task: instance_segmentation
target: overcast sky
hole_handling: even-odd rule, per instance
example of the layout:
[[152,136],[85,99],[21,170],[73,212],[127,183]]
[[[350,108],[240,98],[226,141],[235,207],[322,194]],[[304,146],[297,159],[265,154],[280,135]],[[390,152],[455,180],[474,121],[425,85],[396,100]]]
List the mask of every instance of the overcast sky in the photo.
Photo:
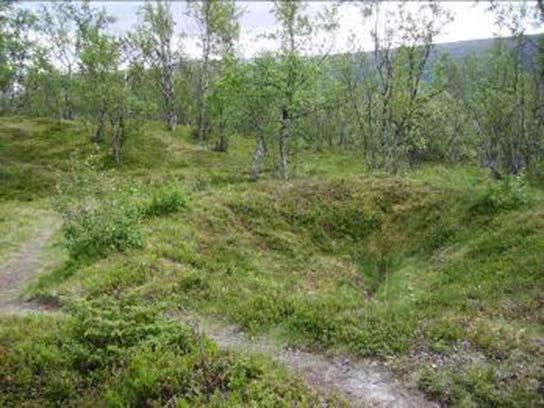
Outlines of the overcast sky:
[[[451,12],[453,20],[436,39],[437,43],[493,37],[497,35],[507,35],[507,32],[500,32],[494,23],[493,14],[487,11],[488,2],[461,1],[446,1],[440,3]],[[248,58],[254,56],[260,51],[274,49],[275,45],[271,40],[261,38],[257,35],[275,30],[275,19],[271,11],[273,3],[265,1],[237,1],[238,5],[244,10],[241,19],[241,35],[239,45],[239,49],[242,56]],[[366,27],[362,26],[361,14],[357,3],[344,2],[339,9],[339,27],[335,35],[335,51],[342,51],[346,49],[350,33],[357,32],[357,43],[366,49],[370,49],[371,45],[369,33],[370,26]],[[115,17],[117,21],[114,25],[115,30],[121,32],[128,30],[138,21],[137,10],[143,2],[133,1],[95,1],[94,5],[105,7],[109,13]],[[172,3],[172,8],[176,22],[178,31],[188,33],[185,42],[185,52],[192,56],[198,56],[200,51],[195,27],[185,13],[186,9],[186,3],[181,1]],[[313,14],[330,5],[327,1],[308,2],[308,13]],[[526,32],[530,34],[544,31],[544,27],[526,23]],[[44,2],[36,1],[23,2],[23,7],[38,10]],[[396,4],[392,1],[385,3],[384,7],[395,8]],[[412,2],[409,6],[416,7],[416,2]]]

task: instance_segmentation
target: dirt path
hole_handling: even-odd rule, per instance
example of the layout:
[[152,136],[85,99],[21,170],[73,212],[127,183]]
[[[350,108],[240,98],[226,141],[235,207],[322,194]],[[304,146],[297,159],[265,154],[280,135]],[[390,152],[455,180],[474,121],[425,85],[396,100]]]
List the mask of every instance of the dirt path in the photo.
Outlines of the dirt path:
[[58,222],[50,222],[33,233],[32,237],[24,243],[8,257],[9,258],[0,264],[0,314],[15,314],[46,310],[45,306],[22,301],[19,297],[21,290],[35,277],[43,271],[42,251],[53,234],[58,228]]
[[250,338],[235,326],[224,326],[193,317],[184,321],[193,325],[196,329],[215,341],[220,348],[233,350],[245,353],[266,355],[304,378],[310,386],[322,392],[327,393],[335,392],[347,400],[351,406],[376,407],[418,407],[439,407],[436,403],[426,400],[424,396],[416,391],[405,389],[399,381],[394,378],[386,367],[375,361],[369,360],[355,360],[340,357],[330,358],[320,354],[285,348],[266,337]]

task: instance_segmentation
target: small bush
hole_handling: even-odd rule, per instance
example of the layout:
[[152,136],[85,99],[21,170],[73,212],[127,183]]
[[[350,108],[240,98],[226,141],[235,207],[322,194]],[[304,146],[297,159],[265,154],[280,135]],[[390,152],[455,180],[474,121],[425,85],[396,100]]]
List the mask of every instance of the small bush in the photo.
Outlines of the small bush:
[[153,191],[148,202],[142,211],[143,215],[148,217],[151,216],[161,216],[176,212],[185,207],[187,203],[186,197],[177,189],[169,187]]
[[266,325],[271,325],[280,323],[289,317],[293,312],[294,306],[291,300],[283,294],[274,290],[263,293],[254,294],[235,312],[238,317],[239,322],[250,331],[254,331]]
[[472,212],[476,214],[495,214],[501,211],[506,211],[515,209],[525,206],[529,201],[529,195],[522,177],[507,177],[497,183],[493,183],[483,196],[482,195],[472,207]]
[[106,297],[93,301],[81,301],[68,305],[68,311],[74,318],[69,321],[68,328],[70,337],[74,341],[65,343],[65,352],[72,357],[75,368],[83,372],[100,368],[110,367],[123,361],[131,355],[131,349],[145,342],[162,343],[174,349],[177,353],[184,354],[192,352],[195,347],[195,340],[192,332],[186,327],[174,322],[161,320],[156,310],[142,304],[135,297],[129,296],[117,303]]
[[137,224],[137,215],[123,208],[113,206],[101,207],[92,209],[80,208],[65,215],[64,234],[66,246],[71,257],[75,259],[103,257],[112,252],[120,251],[143,246],[143,240]]
[[161,216],[178,211],[186,206],[186,199],[182,192],[173,188],[160,189],[153,191],[148,195],[143,193],[138,188],[125,188],[110,192],[103,197],[100,202],[71,205],[59,209],[65,213],[65,221],[64,232],[66,245],[72,258],[76,259],[85,258],[97,258],[106,256],[111,253],[143,246],[143,239],[139,227],[140,218],[155,216]]
[[139,227],[141,218],[165,215],[179,210],[187,205],[185,195],[179,190],[173,187],[154,189],[147,193],[141,186],[132,183],[119,185],[119,181],[99,169],[96,164],[96,156],[90,156],[87,162],[74,166],[72,176],[61,180],[54,202],[56,209],[64,215],[64,234],[66,246],[71,257],[76,260],[83,259],[92,259],[104,257],[111,253],[143,246],[143,240]]

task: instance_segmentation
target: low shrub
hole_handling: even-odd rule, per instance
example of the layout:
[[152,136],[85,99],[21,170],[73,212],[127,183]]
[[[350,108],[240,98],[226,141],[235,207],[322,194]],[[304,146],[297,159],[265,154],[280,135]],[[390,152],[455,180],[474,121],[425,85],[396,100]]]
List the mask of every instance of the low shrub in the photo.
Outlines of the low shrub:
[[142,187],[133,185],[118,186],[116,180],[96,171],[90,165],[86,168],[77,170],[73,179],[66,182],[59,187],[59,193],[55,199],[55,206],[64,216],[64,231],[65,243],[71,257],[76,260],[101,258],[113,253],[143,246],[144,241],[139,226],[142,218],[165,215],[178,211],[186,206],[187,201],[185,195],[178,189],[171,186],[164,188],[152,189],[145,193]]
[[70,255],[74,259],[91,259],[105,256],[112,252],[122,251],[143,246],[143,239],[137,224],[138,220],[137,214],[122,207],[112,206],[108,208],[102,206],[97,208],[79,208],[65,214],[64,233],[65,243]]
[[542,394],[538,392],[538,382],[529,380],[522,375],[517,375],[509,381],[504,381],[503,367],[497,367],[489,363],[477,362],[449,367],[435,368],[428,367],[418,370],[418,384],[420,389],[437,401],[446,406],[541,406],[543,401]]
[[147,217],[152,216],[161,216],[176,212],[186,207],[187,201],[186,197],[180,190],[173,187],[166,187],[168,188],[163,188],[150,192],[150,198],[142,209],[142,214]]
[[314,396],[301,381],[287,375],[265,360],[221,352],[203,336],[197,335],[188,327],[177,321],[163,319],[156,308],[144,304],[134,296],[128,295],[116,300],[105,296],[92,301],[84,300],[73,302],[66,307],[66,316],[57,320],[31,319],[1,323],[11,325],[11,331],[0,331],[0,406],[255,406],[321,406],[318,396]]
[[471,208],[473,213],[484,215],[486,214],[490,215],[495,214],[501,211],[506,211],[520,208],[529,203],[529,194],[524,181],[522,177],[517,177],[509,176],[498,182],[491,184],[485,193],[477,199],[476,203]]
[[186,327],[174,322],[160,319],[157,309],[141,304],[137,298],[129,295],[117,302],[106,296],[93,301],[80,301],[67,305],[67,312],[75,318],[69,321],[67,329],[73,342],[65,342],[66,352],[73,357],[74,366],[83,372],[99,368],[108,367],[123,361],[131,354],[131,348],[148,341],[163,343],[175,348],[178,353],[184,354],[192,352],[197,346],[192,332]]

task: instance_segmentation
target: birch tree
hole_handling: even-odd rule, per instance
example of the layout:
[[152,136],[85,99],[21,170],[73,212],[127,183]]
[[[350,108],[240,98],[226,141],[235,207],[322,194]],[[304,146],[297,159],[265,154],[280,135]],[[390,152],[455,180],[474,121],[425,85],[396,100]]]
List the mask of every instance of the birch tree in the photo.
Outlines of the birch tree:
[[47,46],[52,62],[59,71],[59,86],[62,90],[63,106],[61,115],[65,119],[71,120],[74,119],[73,85],[74,81],[74,71],[78,62],[78,56],[71,22],[64,11],[64,2],[52,3],[50,6],[42,8],[41,17],[41,30],[45,35],[47,39]]
[[174,37],[175,22],[173,18],[170,4],[167,0],[162,0],[155,3],[146,2],[140,11],[142,18],[142,22],[137,28],[133,37],[141,52],[143,58],[151,68],[162,97],[162,106],[164,121],[169,130],[174,131],[179,120],[177,111],[174,83],[174,72],[179,60],[179,53],[175,50]]
[[280,177],[285,180],[289,178],[289,150],[291,141],[294,112],[299,101],[298,97],[308,77],[301,55],[302,44],[311,41],[310,36],[313,30],[309,19],[304,13],[306,4],[302,2],[297,2],[285,0],[279,0],[274,3],[273,12],[280,26],[276,36],[280,43],[279,69],[269,72],[278,74],[270,77],[280,96],[279,116],[280,126],[278,142],[278,167]]
[[239,25],[237,20],[239,13],[234,0],[203,0],[203,1],[190,1],[188,14],[193,18],[199,27],[202,52],[198,85],[198,106],[197,139],[201,142],[205,141],[209,128],[209,104],[212,58],[223,60],[233,58],[233,44],[239,33]]
[[36,15],[27,9],[16,8],[10,9],[10,2],[3,6],[2,15],[2,35],[0,41],[3,53],[3,59],[0,73],[2,77],[1,80],[3,99],[8,104],[2,110],[18,111],[22,106],[18,96],[24,96],[24,83],[32,57],[32,50],[36,47],[31,37],[36,25]]

